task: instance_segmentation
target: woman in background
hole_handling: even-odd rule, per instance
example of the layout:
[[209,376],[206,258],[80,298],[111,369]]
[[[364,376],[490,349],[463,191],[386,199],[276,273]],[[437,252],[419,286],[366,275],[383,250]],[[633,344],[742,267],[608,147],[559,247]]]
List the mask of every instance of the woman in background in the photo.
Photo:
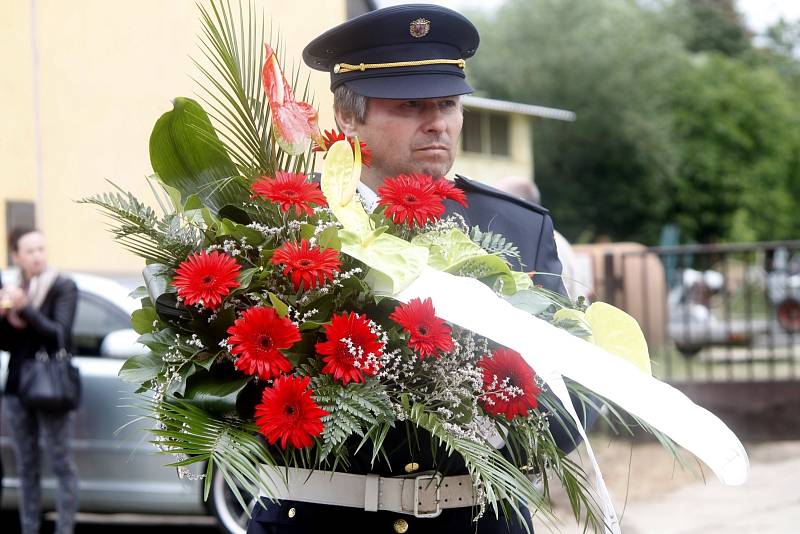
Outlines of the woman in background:
[[9,427],[16,455],[18,476],[20,480],[19,513],[22,534],[38,534],[41,522],[40,454],[39,437],[40,433],[45,437],[45,450],[58,481],[56,504],[58,517],[55,534],[72,534],[78,502],[78,480],[71,447],[74,419],[74,412],[51,413],[26,407],[17,396],[22,362],[35,356],[42,349],[53,355],[61,348],[71,349],[71,333],[77,305],[77,287],[73,281],[60,275],[56,270],[47,267],[44,234],[32,228],[16,228],[9,235],[8,244],[13,263],[20,269],[19,287],[0,287],[0,350],[6,350],[11,354],[3,404],[5,422]]

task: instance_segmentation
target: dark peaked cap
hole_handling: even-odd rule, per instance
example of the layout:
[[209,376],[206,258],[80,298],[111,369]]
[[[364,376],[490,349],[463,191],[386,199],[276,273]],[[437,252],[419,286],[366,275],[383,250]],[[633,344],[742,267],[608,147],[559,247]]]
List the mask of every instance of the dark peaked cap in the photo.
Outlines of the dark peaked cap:
[[479,44],[479,35],[473,24],[461,14],[443,7],[425,4],[410,4],[384,8],[362,15],[329,30],[309,43],[303,51],[303,59],[310,68],[331,73],[331,91],[344,84],[358,94],[374,98],[409,99],[447,97],[469,93],[474,90],[465,82],[464,59],[474,56]]

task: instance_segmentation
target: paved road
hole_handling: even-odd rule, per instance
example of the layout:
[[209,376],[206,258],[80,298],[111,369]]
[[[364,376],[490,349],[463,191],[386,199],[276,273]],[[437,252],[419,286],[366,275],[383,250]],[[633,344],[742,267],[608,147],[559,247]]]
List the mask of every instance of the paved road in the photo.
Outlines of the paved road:
[[[800,494],[796,481],[800,473],[800,441],[747,445],[751,466],[750,476],[745,485],[738,487],[722,486],[706,468],[706,482],[675,467],[664,452],[656,445],[635,448],[631,454],[620,447],[620,454],[607,453],[597,444],[601,465],[608,476],[607,480],[618,513],[622,513],[621,524],[623,534],[795,534],[800,531]],[[568,520],[566,503],[557,504],[560,515],[565,521],[562,534],[581,534],[581,529]],[[546,528],[535,526],[537,534],[548,532]]]
[[[75,534],[106,534],[110,532],[117,534],[136,534],[144,532],[148,534],[219,534],[214,518],[208,517],[182,516],[156,516],[125,514],[79,514]],[[19,534],[19,529],[17,517],[15,512],[3,512],[0,521],[3,534]],[[54,514],[48,514],[40,534],[52,534],[54,529]]]

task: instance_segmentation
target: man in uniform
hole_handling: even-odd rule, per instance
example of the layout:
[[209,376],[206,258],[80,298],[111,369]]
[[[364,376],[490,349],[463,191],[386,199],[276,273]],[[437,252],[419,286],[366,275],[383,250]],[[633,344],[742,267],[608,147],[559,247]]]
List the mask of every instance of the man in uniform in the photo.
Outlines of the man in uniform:
[[[427,5],[401,5],[371,12],[335,27],[312,41],[303,51],[303,60],[312,68],[330,73],[337,124],[348,137],[358,136],[372,152],[371,166],[363,168],[360,192],[368,205],[376,200],[375,193],[387,177],[414,172],[438,177],[446,175],[452,167],[463,121],[460,95],[472,92],[464,77],[465,60],[477,51],[479,40],[478,31],[465,17],[449,9]],[[477,523],[472,521],[474,510],[471,505],[443,510],[434,518],[382,510],[365,511],[371,507],[333,506],[321,502],[339,502],[337,482],[328,483],[331,495],[312,502],[288,500],[256,506],[247,533],[256,534],[340,532],[457,533],[525,533],[525,527],[513,519],[496,518],[490,510]],[[550,216],[544,208],[457,175],[455,184],[465,192],[470,207],[465,209],[451,203],[449,210],[461,214],[467,223],[502,234],[519,248],[523,264],[512,267],[540,273],[534,282],[564,294]],[[382,477],[413,476],[433,467],[434,458],[412,449],[429,449],[426,438],[420,438],[421,447],[409,447],[404,431],[388,436],[384,446],[391,462],[371,461],[371,455],[356,454],[347,473],[368,473]],[[447,474],[466,474],[462,460],[451,458],[436,466]],[[562,448],[571,449],[574,442],[563,428],[553,429]],[[364,500],[370,500],[368,488]]]

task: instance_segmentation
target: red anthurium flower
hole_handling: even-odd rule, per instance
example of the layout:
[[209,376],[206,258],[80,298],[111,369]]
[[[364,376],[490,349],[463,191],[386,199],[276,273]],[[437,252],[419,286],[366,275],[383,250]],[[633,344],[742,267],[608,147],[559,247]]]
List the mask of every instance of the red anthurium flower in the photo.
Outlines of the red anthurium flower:
[[199,303],[206,308],[213,310],[218,307],[231,290],[240,286],[237,279],[240,269],[238,263],[229,255],[215,251],[208,253],[204,250],[199,253],[192,255],[178,266],[172,283],[177,289],[178,296],[189,306]]
[[313,390],[308,389],[310,377],[300,377],[285,375],[276,379],[271,387],[266,388],[262,395],[262,402],[255,407],[255,421],[261,433],[266,437],[270,444],[280,441],[280,446],[285,449],[289,444],[296,448],[304,448],[313,445],[313,437],[319,436],[323,430],[322,418],[330,413],[320,408],[312,398]]
[[303,212],[310,216],[314,214],[311,203],[321,206],[326,206],[327,202],[317,183],[309,182],[305,174],[299,173],[290,173],[282,171],[277,171],[275,178],[267,177],[260,178],[252,184],[251,189],[254,195],[263,198],[279,205],[283,213],[294,207],[295,215],[298,216]]
[[528,411],[537,407],[537,396],[542,392],[535,380],[535,373],[518,352],[505,348],[501,348],[494,350],[491,356],[484,356],[478,363],[478,367],[482,370],[483,380],[483,390],[482,403],[485,411],[494,416],[503,415],[509,420],[518,415],[523,416],[527,415]]
[[230,335],[227,342],[232,346],[231,353],[238,356],[235,362],[235,366],[242,371],[250,375],[256,375],[262,379],[270,379],[291,370],[292,366],[288,359],[278,349],[288,349],[302,338],[297,327],[289,319],[280,317],[272,307],[255,307],[245,310],[241,317],[227,330]]
[[385,179],[383,186],[377,191],[380,198],[379,204],[386,206],[385,215],[393,220],[395,224],[405,223],[409,228],[415,226],[421,227],[430,222],[438,220],[444,213],[445,209],[442,198],[429,175],[414,174],[408,175],[400,175],[394,178]]
[[450,199],[466,207],[468,206],[465,194],[460,188],[456,187],[454,183],[443,177],[433,181],[433,184],[439,196],[443,199]]
[[421,359],[431,355],[441,356],[438,351],[447,353],[453,350],[454,346],[450,327],[442,320],[436,317],[431,298],[427,298],[423,301],[415,297],[407,304],[399,305],[388,317],[399,324],[410,333],[409,346],[416,351]]
[[377,334],[371,329],[369,320],[364,316],[352,312],[333,315],[330,323],[323,326],[328,341],[316,343],[316,351],[324,357],[326,363],[321,372],[333,375],[334,379],[340,381],[345,385],[352,381],[358,383],[364,381],[364,375],[369,376],[375,375],[381,366],[378,360],[381,355],[383,344],[378,338]]
[[298,155],[308,151],[312,138],[318,145],[323,142],[319,128],[317,111],[308,103],[295,100],[292,89],[284,76],[274,50],[266,43],[266,60],[262,72],[262,80],[269,103],[273,128],[277,142],[282,149],[292,155]]
[[283,274],[290,277],[295,290],[314,288],[332,280],[334,273],[339,272],[341,264],[338,251],[334,249],[311,246],[307,240],[303,239],[298,243],[286,242],[274,252],[270,262],[276,265],[284,265]]
[[[312,150],[315,152],[325,152],[335,143],[347,139],[350,143],[351,147],[355,150],[353,139],[345,136],[343,132],[336,130],[325,130],[323,136],[323,145],[316,144]],[[370,167],[371,159],[371,152],[365,143],[359,140],[359,144],[361,156],[361,163],[366,167]]]

